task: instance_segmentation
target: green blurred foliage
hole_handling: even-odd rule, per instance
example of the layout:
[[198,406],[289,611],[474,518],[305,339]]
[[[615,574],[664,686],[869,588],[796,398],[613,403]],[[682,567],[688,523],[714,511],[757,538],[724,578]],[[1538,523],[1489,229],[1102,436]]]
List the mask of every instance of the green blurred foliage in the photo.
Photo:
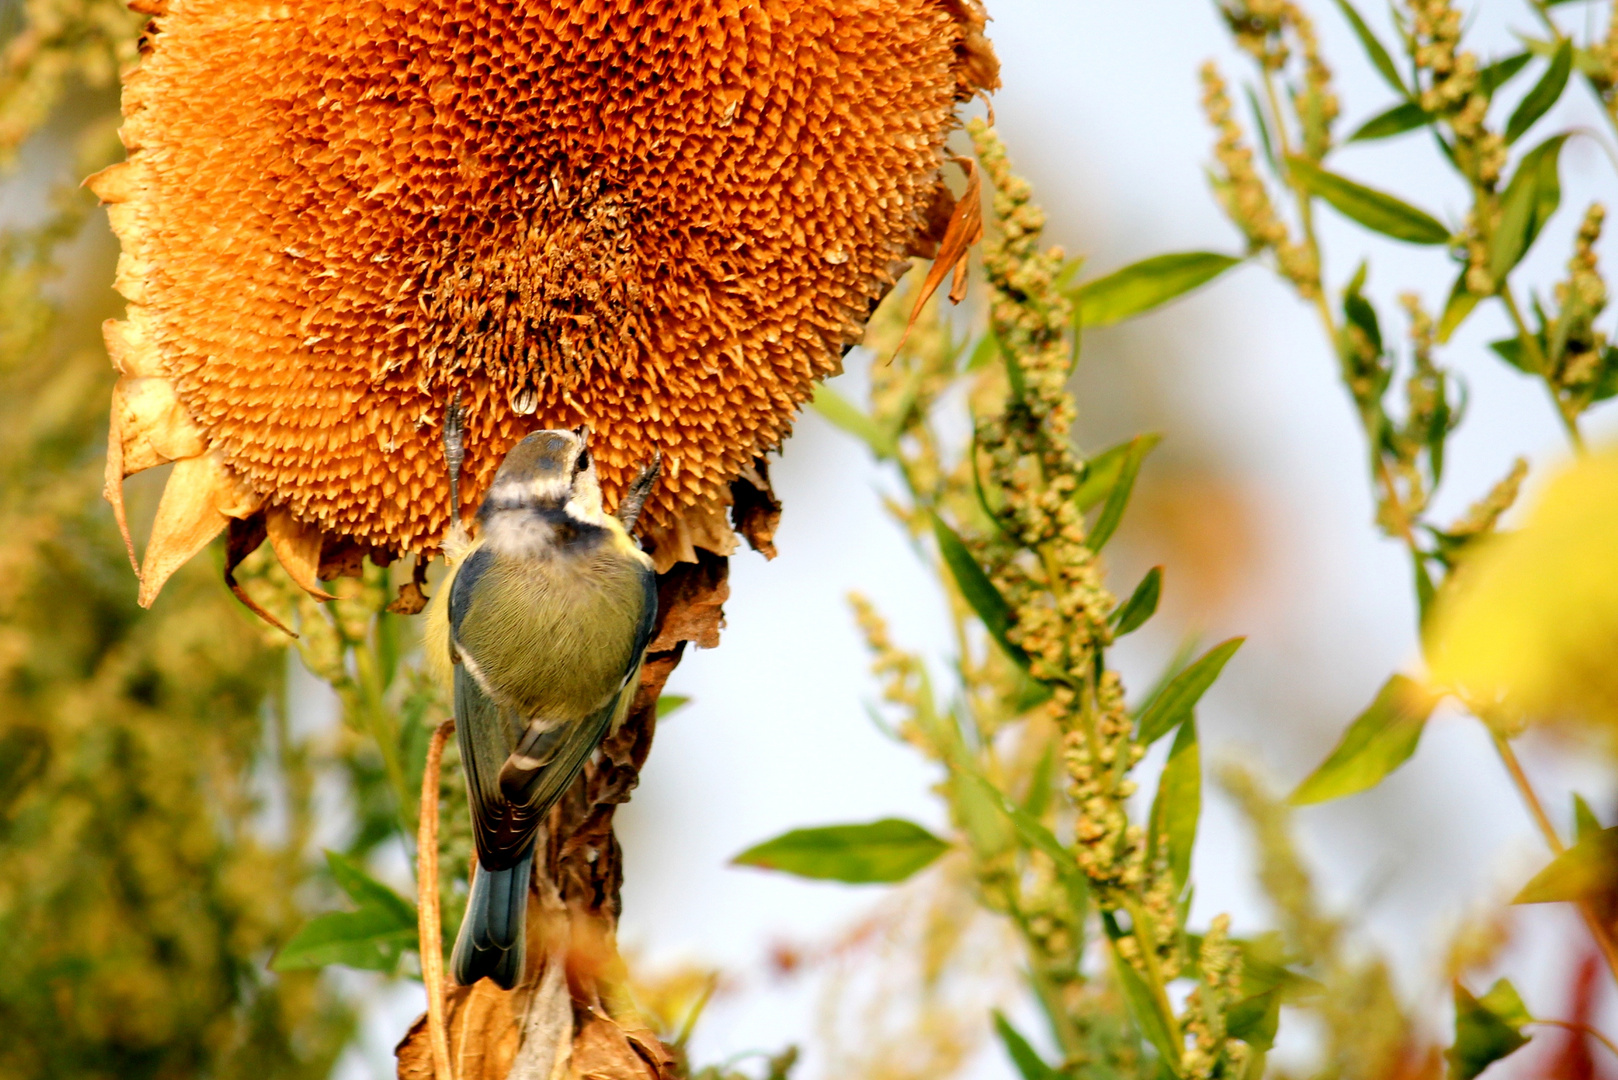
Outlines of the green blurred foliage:
[[[289,734],[284,696],[286,652],[238,610],[207,559],[183,570],[151,613],[136,607],[134,577],[101,491],[107,403],[114,376],[100,341],[100,321],[118,312],[110,288],[115,250],[91,195],[59,182],[42,220],[0,235],[0,584],[0,1008],[0,1074],[9,1077],[314,1077],[326,1075],[352,1030],[352,1017],[315,973],[271,976],[264,963],[302,919],[314,865],[307,856],[315,765],[309,749]],[[32,176],[0,178],[14,195],[54,159],[66,158],[73,179],[116,158],[117,65],[132,59],[140,21],[115,2],[42,1],[6,7],[0,26],[6,64],[0,79],[0,163],[9,166],[26,142]],[[155,489],[134,485],[137,507]]]

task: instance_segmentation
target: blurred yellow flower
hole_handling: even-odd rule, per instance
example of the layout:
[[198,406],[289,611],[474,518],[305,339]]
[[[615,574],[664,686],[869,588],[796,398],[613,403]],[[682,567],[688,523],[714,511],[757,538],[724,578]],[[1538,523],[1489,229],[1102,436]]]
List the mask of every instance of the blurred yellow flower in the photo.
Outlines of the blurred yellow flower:
[[1435,614],[1430,652],[1433,683],[1486,710],[1497,703],[1530,714],[1575,717],[1618,724],[1618,448],[1587,457],[1555,478],[1544,491],[1521,529],[1492,539],[1461,566]]

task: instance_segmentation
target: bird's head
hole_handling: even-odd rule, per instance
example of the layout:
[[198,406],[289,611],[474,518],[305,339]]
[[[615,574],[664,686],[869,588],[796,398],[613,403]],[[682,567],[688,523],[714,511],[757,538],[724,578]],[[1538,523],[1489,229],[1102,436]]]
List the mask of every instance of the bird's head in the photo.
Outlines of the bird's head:
[[589,433],[585,426],[570,431],[550,429],[533,432],[516,444],[507,454],[498,470],[480,511],[480,518],[499,511],[543,508],[564,510],[585,520],[595,520],[602,515],[601,492],[588,447]]

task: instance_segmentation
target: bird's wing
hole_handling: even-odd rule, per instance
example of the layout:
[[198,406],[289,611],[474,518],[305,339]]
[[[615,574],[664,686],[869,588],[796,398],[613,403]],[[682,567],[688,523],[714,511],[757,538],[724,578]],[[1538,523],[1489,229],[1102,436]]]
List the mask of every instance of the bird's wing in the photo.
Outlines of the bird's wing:
[[490,869],[503,869],[515,863],[528,849],[542,817],[549,808],[509,802],[498,784],[500,771],[527,724],[511,710],[495,704],[463,664],[454,668],[455,711],[458,741],[467,782],[474,836],[480,864]]

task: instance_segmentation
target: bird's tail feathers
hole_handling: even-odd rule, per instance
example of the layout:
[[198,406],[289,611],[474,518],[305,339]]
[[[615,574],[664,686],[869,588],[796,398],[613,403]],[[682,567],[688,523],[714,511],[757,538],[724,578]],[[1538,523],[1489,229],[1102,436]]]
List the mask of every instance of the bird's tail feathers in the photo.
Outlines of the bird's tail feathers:
[[475,868],[469,900],[452,955],[452,968],[456,981],[462,986],[470,986],[485,976],[504,989],[512,989],[523,975],[526,932],[526,911],[533,852],[531,848],[516,864],[503,870],[490,871],[480,865]]

